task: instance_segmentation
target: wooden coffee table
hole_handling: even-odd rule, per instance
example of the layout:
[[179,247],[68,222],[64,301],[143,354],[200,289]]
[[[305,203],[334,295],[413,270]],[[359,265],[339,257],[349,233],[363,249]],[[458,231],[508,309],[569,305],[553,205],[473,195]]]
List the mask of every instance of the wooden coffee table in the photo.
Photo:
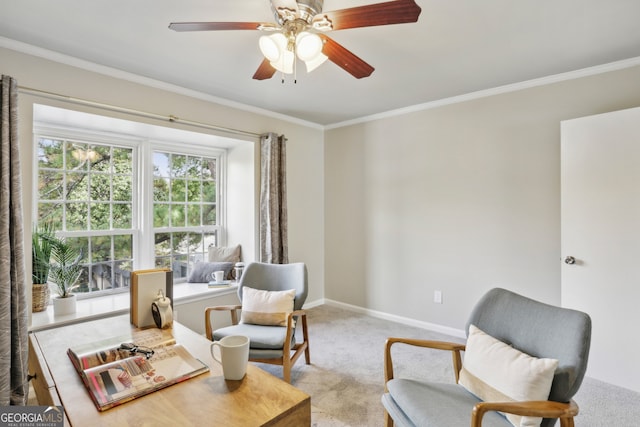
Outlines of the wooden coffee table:
[[134,327],[129,323],[129,316],[125,315],[30,333],[29,366],[30,374],[37,373],[33,385],[41,405],[63,405],[66,414],[65,425],[78,426],[98,425],[115,427],[148,425],[187,426],[217,425],[224,426],[311,426],[310,397],[300,390],[249,363],[246,377],[240,381],[224,381],[220,365],[212,359],[209,351],[210,341],[174,321],[173,331],[176,341],[186,347],[190,353],[210,367],[210,372],[206,373],[139,398],[103,412],[96,409],[83,383],[68,357],[66,352],[68,348],[106,338],[125,334]]

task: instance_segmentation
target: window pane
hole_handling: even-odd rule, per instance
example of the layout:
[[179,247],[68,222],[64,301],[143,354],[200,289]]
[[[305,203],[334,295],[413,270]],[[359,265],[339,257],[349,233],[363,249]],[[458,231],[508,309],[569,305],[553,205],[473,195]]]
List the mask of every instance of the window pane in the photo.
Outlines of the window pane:
[[156,257],[156,259],[155,264],[156,268],[166,268],[170,269],[172,268],[171,263],[171,257],[159,257],[161,258]]
[[200,226],[201,224],[201,217],[200,212],[201,214],[201,207],[198,203],[198,205],[189,205],[187,206],[188,216],[188,226]]
[[74,290],[74,293],[86,293],[91,291],[91,285],[89,277],[90,277],[89,270],[89,266],[84,266],[81,274],[77,282],[80,286]]
[[187,255],[179,255],[173,257],[172,267],[174,280],[179,279],[187,278],[189,268],[187,260]]
[[160,257],[171,254],[171,233],[156,233],[155,236],[155,251],[156,257]]
[[199,202],[201,199],[201,181],[188,180],[187,183],[187,201],[192,202]]
[[153,152],[154,177],[170,177],[170,155],[167,153],[157,152]]
[[112,288],[112,268],[111,263],[94,263],[91,267],[91,286],[93,290],[98,291],[107,290]]
[[65,145],[65,167],[67,170],[88,171],[88,145],[86,144],[74,142],[67,142]]
[[201,253],[203,252],[202,241],[202,233],[189,233],[188,236],[188,253],[190,254],[197,253]]
[[202,158],[198,157],[188,157],[186,168],[186,177],[200,179],[201,175],[202,162]]
[[113,186],[113,201],[132,201],[132,175],[117,175],[112,178]]
[[215,159],[208,159],[204,158],[206,159],[202,159],[202,180],[216,180],[216,163]]
[[108,175],[96,174],[92,174],[90,180],[90,188],[91,200],[102,201],[109,201],[111,198],[111,177]]
[[132,222],[132,204],[114,204],[112,207],[113,229],[131,229],[133,225]]
[[99,145],[95,145],[90,147],[87,153],[87,158],[90,163],[89,167],[92,172],[101,172],[110,173],[112,172],[111,165],[111,147]]
[[214,182],[203,182],[203,193],[202,200],[205,202],[216,202],[216,183]]
[[131,235],[119,235],[113,237],[114,245],[114,260],[131,260],[133,257],[133,241]]
[[186,201],[186,180],[182,179],[174,179],[171,183],[171,201],[178,202],[182,202]]
[[89,209],[87,203],[66,203],[66,230],[88,230]]
[[169,180],[165,178],[154,178],[154,201],[169,201],[170,188],[169,185]]
[[[42,137],[38,139],[37,155],[39,168],[38,173],[39,199],[47,202],[38,202],[37,221],[53,221],[57,232],[63,236],[68,232],[75,232],[73,237],[66,238],[82,253],[83,272],[76,292],[90,292],[128,286],[128,274],[122,273],[130,270],[133,264],[133,220],[135,215],[132,195],[134,182],[133,148],[119,147],[109,144],[67,140]],[[132,231],[125,236],[94,235],[101,230],[109,230],[113,228]],[[82,233],[92,233],[90,238]]]
[[169,227],[170,223],[169,218],[170,206],[167,204],[154,204],[154,227]]
[[106,261],[112,259],[111,248],[111,244],[112,240],[111,236],[100,236],[96,237],[92,237],[90,241],[91,241],[91,261],[94,263]]
[[89,239],[85,237],[78,238],[67,238],[66,240],[69,245],[73,247],[75,251],[76,251],[82,255],[81,259],[81,263],[85,264],[89,262],[90,257],[89,246]]
[[107,203],[91,203],[91,210],[90,214],[91,220],[91,230],[107,230],[111,228],[111,220],[110,222],[111,214],[110,205]]
[[171,227],[184,227],[185,225],[186,214],[185,211],[185,205],[171,205]]
[[67,180],[67,187],[66,200],[88,200],[88,174],[82,172],[80,173],[70,172],[66,174]]
[[45,138],[41,138],[38,142],[38,146],[37,150],[38,154],[38,167],[40,168],[63,169],[63,143],[62,141]]
[[186,172],[187,166],[187,156],[183,155],[179,155],[173,154],[171,157],[171,176],[175,178],[183,178],[187,176]]
[[133,175],[133,153],[132,149],[128,148],[118,148],[114,147],[112,150],[112,157],[113,171],[118,174]]
[[216,225],[216,206],[214,205],[203,205],[203,225]]
[[212,246],[217,246],[217,234],[215,233],[204,233],[204,238],[203,243],[204,251],[207,252],[209,247]]
[[130,286],[130,274],[132,270],[132,263],[129,259],[129,261],[118,261],[114,263],[113,275],[113,279],[112,283],[115,288],[125,288]]
[[63,205],[58,203],[40,203],[38,206],[38,215],[37,219],[38,223],[46,223],[44,222],[52,223],[53,228],[57,230],[62,229],[63,211]]
[[40,200],[58,200],[63,198],[64,190],[64,183],[63,178],[64,176],[61,172],[49,171],[44,170],[39,174],[38,187]]
[[188,250],[188,233],[173,233],[173,237],[171,245],[173,253],[179,253],[186,254]]

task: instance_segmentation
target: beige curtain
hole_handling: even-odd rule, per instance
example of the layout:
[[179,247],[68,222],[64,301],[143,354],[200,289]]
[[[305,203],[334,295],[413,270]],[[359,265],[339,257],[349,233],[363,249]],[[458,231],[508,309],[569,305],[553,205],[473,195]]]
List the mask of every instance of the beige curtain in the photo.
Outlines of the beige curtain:
[[261,182],[260,205],[260,261],[275,264],[288,264],[287,217],[286,174],[286,137],[272,133],[261,135]]
[[18,128],[17,83],[13,78],[3,75],[0,90],[0,105],[1,109],[0,124],[0,406],[17,405],[25,405],[28,396],[27,369],[28,341],[28,311],[26,290],[22,211],[21,200],[21,179],[19,155]]

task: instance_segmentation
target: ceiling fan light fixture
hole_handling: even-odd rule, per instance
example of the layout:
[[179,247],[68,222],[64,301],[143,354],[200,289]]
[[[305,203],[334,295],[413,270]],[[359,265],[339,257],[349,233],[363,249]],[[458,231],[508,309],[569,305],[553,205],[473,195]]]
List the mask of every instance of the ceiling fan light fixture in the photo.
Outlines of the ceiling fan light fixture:
[[304,61],[306,66],[307,71],[308,73],[314,70],[325,62],[328,58],[328,57],[321,52],[316,56],[316,57],[309,60]]
[[278,62],[285,51],[286,51],[287,41],[286,37],[281,33],[275,33],[268,36],[261,36],[259,40],[259,47],[261,51],[265,58],[272,62]]
[[294,52],[290,51],[291,50],[284,49],[281,54],[277,61],[270,61],[271,65],[277,70],[283,73],[288,74],[293,74],[293,70],[294,66],[295,58]]
[[316,34],[304,31],[298,34],[296,38],[296,51],[298,58],[304,61],[312,60],[313,59],[322,53],[323,43],[321,38]]

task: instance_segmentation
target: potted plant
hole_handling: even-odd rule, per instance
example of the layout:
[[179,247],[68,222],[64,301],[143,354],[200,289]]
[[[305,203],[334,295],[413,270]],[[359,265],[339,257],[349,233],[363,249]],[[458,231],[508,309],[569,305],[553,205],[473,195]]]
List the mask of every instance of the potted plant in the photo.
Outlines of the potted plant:
[[49,238],[53,236],[53,231],[50,223],[45,223],[42,225],[34,227],[32,234],[32,312],[38,312],[46,310],[50,296],[50,290],[48,282],[51,252],[51,246]]
[[58,296],[53,298],[54,311],[54,315],[61,315],[74,313],[76,309],[76,295],[71,292],[79,286],[77,282],[82,272],[82,267],[80,264],[82,257],[82,253],[78,251],[64,239],[51,236],[46,238],[49,242],[51,246],[51,262],[49,273],[49,279],[56,285],[54,289],[58,292]]

